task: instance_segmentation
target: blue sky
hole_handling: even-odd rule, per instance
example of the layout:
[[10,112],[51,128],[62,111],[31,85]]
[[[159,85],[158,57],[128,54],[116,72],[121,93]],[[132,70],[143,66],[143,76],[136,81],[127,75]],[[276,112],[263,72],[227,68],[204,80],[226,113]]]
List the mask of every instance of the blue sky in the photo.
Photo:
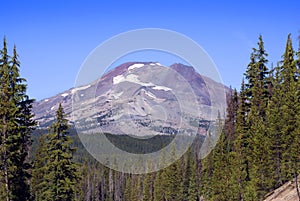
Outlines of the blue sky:
[[[243,73],[249,61],[249,56],[252,47],[256,46],[258,35],[262,34],[265,42],[265,46],[269,54],[269,63],[275,63],[281,58],[285,45],[287,34],[291,32],[294,39],[294,47],[298,49],[298,38],[300,27],[300,1],[296,0],[286,1],[260,1],[256,0],[248,1],[196,1],[189,0],[185,1],[169,0],[161,1],[157,0],[149,1],[107,1],[43,0],[44,1],[30,0],[22,1],[1,1],[0,22],[0,37],[6,36],[11,50],[16,43],[20,59],[22,76],[28,80],[28,92],[30,96],[39,100],[56,94],[74,86],[75,81],[81,65],[90,52],[104,41],[120,33],[135,29],[148,28],[158,28],[169,29],[184,34],[201,45],[214,61],[225,84],[239,88]],[[168,64],[172,61],[164,61]]]

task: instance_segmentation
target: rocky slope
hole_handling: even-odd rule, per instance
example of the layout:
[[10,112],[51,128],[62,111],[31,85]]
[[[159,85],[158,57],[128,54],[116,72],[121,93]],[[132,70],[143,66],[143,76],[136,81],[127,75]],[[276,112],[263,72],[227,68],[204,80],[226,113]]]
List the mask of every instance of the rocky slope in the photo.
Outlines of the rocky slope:
[[[268,197],[263,201],[300,201],[299,197],[298,197],[296,188],[296,184],[295,180],[293,180],[288,182],[282,186],[268,194]],[[300,185],[299,181],[298,183],[298,187]]]

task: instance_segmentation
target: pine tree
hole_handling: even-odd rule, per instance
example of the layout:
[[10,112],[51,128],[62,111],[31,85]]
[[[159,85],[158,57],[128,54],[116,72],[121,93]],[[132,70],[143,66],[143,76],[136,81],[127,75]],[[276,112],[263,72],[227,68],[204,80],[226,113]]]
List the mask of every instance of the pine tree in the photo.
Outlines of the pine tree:
[[236,139],[234,142],[234,160],[235,158],[237,164],[234,167],[235,173],[237,178],[238,185],[237,190],[238,188],[238,197],[241,201],[244,197],[245,188],[246,184],[250,179],[249,172],[248,152],[248,141],[249,139],[247,129],[246,114],[247,116],[246,94],[245,89],[244,78],[242,81],[239,97],[239,101],[237,113],[236,126],[235,131],[236,129]]
[[19,70],[20,64],[15,46],[14,48],[12,58],[8,55],[7,50],[6,39],[4,39],[3,48],[0,53],[1,54],[0,63],[0,118],[1,120],[0,125],[1,135],[0,144],[1,178],[5,178],[1,182],[0,187],[2,192],[1,199],[9,201],[12,200],[28,200],[30,196],[30,192],[28,180],[29,176],[29,170],[30,166],[27,159],[30,145],[31,142],[30,137],[32,131],[35,123],[32,119],[33,115],[31,113],[33,100],[26,95],[26,80],[20,77]]
[[172,200],[174,201],[179,200],[179,195],[180,189],[178,183],[179,185],[181,181],[181,177],[180,170],[181,172],[179,160],[175,160],[176,154],[175,150],[176,148],[175,142],[173,142],[170,155],[170,160],[172,163],[171,165],[166,168],[165,173],[166,186],[165,197],[166,200]]
[[212,194],[210,200],[217,200],[224,201],[226,197],[225,194],[226,190],[226,181],[225,183],[227,171],[224,171],[224,167],[227,168],[227,160],[225,151],[224,146],[225,148],[226,141],[224,132],[222,132],[219,139],[218,143],[216,145],[215,149],[213,150],[214,154],[213,161],[213,172],[212,176],[211,181]]
[[269,164],[269,151],[270,141],[265,132],[266,109],[270,98],[269,91],[269,72],[266,65],[268,61],[266,58],[268,55],[265,50],[262,36],[259,36],[258,49],[254,48],[250,58],[250,62],[247,69],[245,76],[247,80],[245,92],[246,97],[247,109],[245,113],[246,119],[247,129],[245,130],[246,134],[242,134],[246,143],[246,147],[241,148],[245,150],[244,155],[247,159],[246,163],[247,167],[247,176],[249,181],[245,184],[250,186],[244,189],[254,190],[255,191],[246,193],[251,197],[256,199],[256,193],[259,200],[271,186],[268,184],[269,178],[268,179],[269,169],[264,168]]
[[166,175],[165,170],[159,170],[156,174],[156,176],[154,182],[154,201],[158,201],[165,200],[165,194],[166,186],[165,182],[167,181],[165,181]]
[[179,197],[181,201],[197,200],[198,194],[197,184],[196,171],[196,164],[194,160],[195,158],[193,157],[192,148],[190,147],[185,154],[183,159],[185,160],[180,163],[183,163],[182,168],[181,168],[183,172],[182,178],[180,184]]
[[126,181],[125,186],[126,184],[124,194],[124,200],[126,201],[130,201],[131,199],[131,191],[132,187],[131,182],[131,175],[128,175]]
[[300,36],[298,36],[299,44],[298,50],[296,55],[297,55],[296,65],[297,67],[297,72],[296,95],[296,101],[297,106],[296,127],[294,135],[295,137],[293,142],[291,146],[293,166],[295,174],[296,186],[297,194],[300,201],[300,188],[298,183],[297,185],[297,181],[299,184],[300,162],[300,146],[299,148],[300,140]]
[[271,142],[266,133],[266,126],[264,122],[262,117],[258,115],[259,111],[254,105],[250,111],[249,115],[249,119],[252,123],[250,129],[251,137],[250,141],[252,149],[251,154],[251,158],[249,166],[250,172],[249,170],[250,176],[250,184],[256,189],[257,199],[262,200],[265,194],[269,192],[272,188],[272,184],[270,181],[270,160],[271,162],[270,153],[270,146]]
[[293,162],[293,153],[297,153],[297,149],[298,145],[294,146],[298,135],[296,129],[297,121],[296,123],[298,109],[297,108],[298,103],[297,94],[297,71],[296,62],[294,59],[295,53],[292,46],[291,36],[289,35],[287,40],[285,52],[284,53],[282,62],[275,69],[276,72],[274,82],[273,93],[267,111],[268,135],[272,142],[270,146],[271,151],[272,163],[269,167],[274,167],[272,173],[273,186],[276,188],[294,176]]
[[236,130],[235,132],[237,114],[238,108],[238,97],[237,90],[235,89],[230,89],[230,91],[231,92],[227,93],[227,99],[226,97],[227,103],[227,110],[226,108],[227,113],[224,126],[224,130],[227,140],[228,143],[227,146],[229,150],[232,150],[233,146],[233,144],[232,144],[236,137]]
[[189,163],[190,173],[189,178],[189,182],[188,187],[189,185],[188,192],[188,200],[190,201],[194,201],[198,200],[198,196],[197,179],[196,165],[193,155],[192,157],[192,152],[188,152],[190,155],[187,160],[191,161]]
[[142,180],[143,180],[142,176],[144,175],[134,175],[132,178],[133,185],[132,186],[131,192],[131,196],[130,200],[135,201],[142,201],[142,193],[143,185]]
[[223,170],[224,174],[223,181],[219,181],[224,183],[224,189],[228,189],[224,193],[224,200],[238,200],[239,196],[239,171],[235,169],[238,167],[238,163],[236,159],[236,150],[234,144],[237,138],[237,131],[236,133],[238,110],[238,97],[237,90],[230,90],[230,93],[227,99],[227,115],[225,121],[223,134],[225,135],[224,142],[222,143],[224,156],[223,157]]
[[[207,199],[211,198],[213,189],[212,186],[212,179],[214,168],[214,150],[212,150],[202,161],[201,179],[200,181],[201,185],[200,194]],[[211,138],[211,133],[209,130],[206,138],[210,140]],[[209,142],[207,143],[209,147],[212,146],[212,142]]]
[[266,65],[267,65],[268,60],[266,58],[268,55],[265,50],[264,47],[264,43],[261,35],[259,35],[258,49],[254,48],[252,53],[250,57],[250,62],[246,71],[245,76],[248,82],[245,84],[245,88],[246,96],[248,100],[247,102],[249,107],[249,111],[252,105],[256,105],[258,108],[259,113],[263,118],[265,114],[265,110],[269,96],[268,92],[269,82],[268,77],[269,71]]
[[47,150],[47,154],[45,170],[46,174],[44,178],[44,182],[40,185],[46,186],[42,190],[42,195],[43,200],[48,201],[70,201],[74,199],[75,193],[75,185],[79,178],[78,169],[77,165],[72,161],[72,155],[75,149],[71,147],[72,141],[68,135],[67,136],[69,127],[67,119],[65,119],[65,114],[61,105],[61,103],[56,113],[56,118],[55,122],[51,125],[49,134],[47,134],[46,141]]
[[[297,78],[296,76],[297,72],[296,63],[294,59],[295,53],[292,46],[292,42],[291,35],[289,35],[287,40],[286,49],[283,58],[283,62],[281,68],[281,74],[283,79],[282,83],[282,87],[281,89],[283,94],[282,100],[283,102],[281,107],[282,111],[282,119],[285,120],[285,124],[283,124],[282,131],[285,135],[284,136],[285,143],[283,146],[284,151],[283,152],[283,162],[282,164],[285,171],[284,175],[286,178],[290,178],[294,176],[293,159],[292,160],[293,152],[297,151],[292,149],[294,148],[293,143],[299,133],[297,133],[295,129],[297,112],[297,104],[298,102],[296,89],[297,87]],[[299,154],[298,152],[294,154]]]
[[10,89],[9,68],[9,57],[7,52],[6,39],[4,39],[3,48],[1,52],[1,58],[0,63],[1,61],[0,78],[1,95],[0,102],[1,109],[0,113],[1,121],[0,127],[1,125],[1,161],[0,159],[1,165],[1,178],[4,178],[3,184],[3,193],[4,193],[1,197],[1,199],[9,201],[11,197],[10,187],[9,168],[10,164],[9,157],[9,144],[8,140],[9,130],[9,121],[13,118],[11,114],[12,114],[14,110],[13,105],[10,101],[12,94]]
[[[144,175],[143,188],[143,201],[152,201],[153,199],[153,188],[154,174],[149,172]],[[149,159],[148,164],[148,170],[151,170],[152,165],[153,165]]]
[[154,201],[159,201],[166,200],[167,181],[167,178],[166,169],[162,169],[162,166],[163,168],[166,161],[165,152],[164,153],[163,151],[162,156],[158,165],[159,168],[161,168],[160,170],[156,172],[156,174],[154,182]]
[[266,113],[266,121],[268,126],[266,130],[268,137],[272,143],[270,145],[270,151],[271,149],[270,157],[272,158],[270,166],[271,172],[271,180],[274,189],[284,184],[285,179],[283,175],[282,165],[282,160],[284,140],[284,135],[281,131],[282,125],[284,124],[284,120],[282,118],[282,112],[281,108],[282,102],[281,83],[280,76],[279,67],[274,68],[275,76],[273,80],[273,94],[267,108]]
[[33,200],[38,201],[42,201],[43,199],[41,196],[42,192],[42,188],[43,190],[45,188],[45,184],[43,181],[46,174],[45,170],[47,153],[45,141],[45,135],[41,135],[39,139],[39,146],[37,150],[36,149],[36,154],[33,166],[32,172],[31,185],[31,189]]

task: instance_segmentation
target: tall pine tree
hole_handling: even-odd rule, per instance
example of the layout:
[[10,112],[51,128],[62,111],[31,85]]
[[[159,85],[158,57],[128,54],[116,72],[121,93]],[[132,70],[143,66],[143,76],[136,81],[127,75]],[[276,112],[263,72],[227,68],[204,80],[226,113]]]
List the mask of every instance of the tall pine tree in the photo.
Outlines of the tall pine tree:
[[44,191],[42,191],[46,186],[45,187],[46,183],[42,181],[44,181],[44,176],[45,178],[46,173],[45,169],[47,160],[45,160],[47,157],[46,143],[45,139],[45,135],[41,135],[41,137],[39,139],[39,147],[37,148],[34,162],[32,170],[31,187],[31,192],[33,200],[37,201],[41,201],[43,200],[42,193]]
[[31,112],[33,99],[30,99],[26,93],[27,88],[25,79],[20,77],[19,71],[20,65],[17,54],[16,47],[14,47],[12,58],[8,54],[6,40],[4,38],[3,48],[0,53],[1,54],[0,63],[0,120],[1,118],[0,127],[1,132],[0,147],[1,178],[5,178],[1,182],[0,186],[1,192],[0,198],[8,201],[12,200],[16,201],[20,200],[24,201],[30,199],[30,191],[28,179],[29,177],[29,170],[30,166],[27,159],[31,142],[30,137],[32,131],[34,127],[35,123],[32,119],[33,116]]
[[71,147],[72,140],[68,134],[69,125],[62,107],[60,104],[56,113],[56,119],[54,123],[50,126],[50,133],[46,137],[46,145],[47,155],[44,170],[45,173],[43,182],[39,185],[43,186],[42,190],[41,198],[46,201],[70,201],[74,199],[75,193],[75,186],[79,178],[78,168],[77,164],[72,161],[73,153],[75,149]]

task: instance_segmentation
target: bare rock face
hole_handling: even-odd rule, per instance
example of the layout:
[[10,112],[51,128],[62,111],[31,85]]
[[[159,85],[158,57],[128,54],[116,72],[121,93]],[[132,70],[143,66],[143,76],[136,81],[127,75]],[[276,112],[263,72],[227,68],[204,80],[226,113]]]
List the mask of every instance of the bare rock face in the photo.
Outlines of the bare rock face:
[[128,62],[117,67],[107,73],[97,80],[87,85],[70,89],[52,97],[34,103],[33,108],[36,120],[41,128],[45,128],[51,124],[54,119],[57,106],[61,103],[71,123],[75,124],[77,129],[83,132],[106,132],[116,134],[128,134],[129,132],[134,135],[150,135],[159,133],[166,134],[176,134],[180,129],[182,133],[193,134],[204,130],[198,129],[203,119],[203,123],[215,118],[213,111],[215,107],[220,108],[224,105],[224,95],[228,88],[223,85],[197,73],[193,67],[182,65],[184,64],[174,64],[169,67],[165,67],[158,63],[152,62]]
[[[263,201],[299,201],[300,199],[298,196],[296,187],[296,183],[295,179],[286,183],[282,186],[280,187],[268,194],[267,198]],[[299,181],[298,183],[298,187],[300,185]]]

